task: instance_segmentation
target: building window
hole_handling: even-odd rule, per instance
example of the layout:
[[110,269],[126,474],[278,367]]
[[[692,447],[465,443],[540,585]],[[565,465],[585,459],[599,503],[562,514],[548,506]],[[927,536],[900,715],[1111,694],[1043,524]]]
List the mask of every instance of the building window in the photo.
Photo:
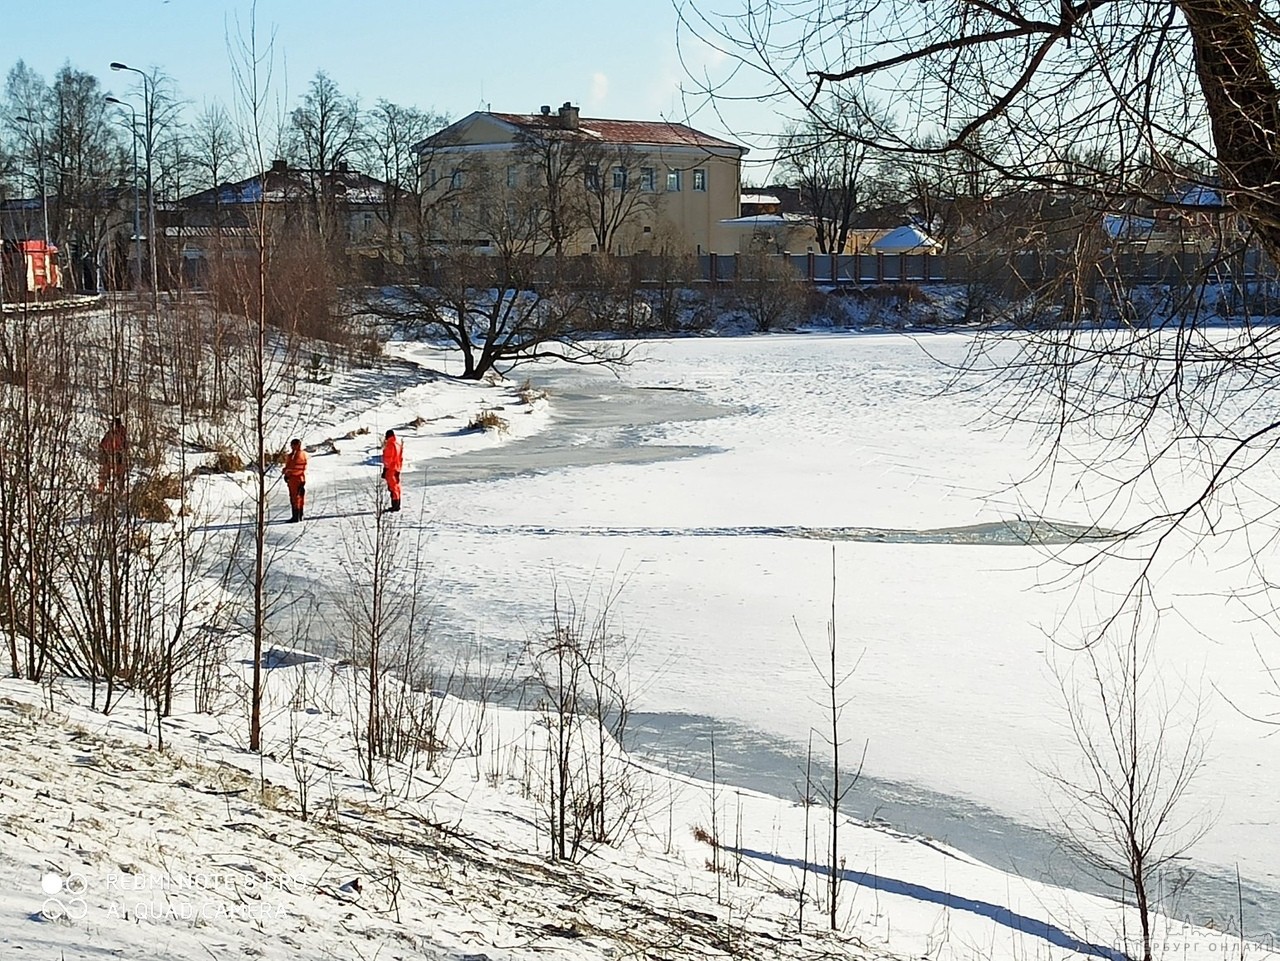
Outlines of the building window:
[[646,192],[651,192],[655,190],[655,172],[653,168],[640,168],[640,190]]
[[705,169],[697,169],[693,171],[693,182],[692,189],[695,191],[706,191],[707,187],[707,173]]
[[438,171],[434,168],[429,168],[426,175],[425,188],[428,189],[434,189],[438,183]]
[[518,186],[519,180],[519,167],[516,165],[509,165],[507,168],[507,188],[514,188]]
[[667,191],[672,192],[679,192],[681,189],[681,171],[677,169],[670,169],[667,174]]
[[587,190],[598,190],[600,183],[599,167],[594,164],[586,166],[584,170],[584,184]]
[[615,190],[625,190],[627,185],[627,172],[624,166],[613,167],[612,178],[612,185]]
[[464,183],[464,171],[460,168],[453,168],[450,178],[450,189],[458,189],[462,187]]

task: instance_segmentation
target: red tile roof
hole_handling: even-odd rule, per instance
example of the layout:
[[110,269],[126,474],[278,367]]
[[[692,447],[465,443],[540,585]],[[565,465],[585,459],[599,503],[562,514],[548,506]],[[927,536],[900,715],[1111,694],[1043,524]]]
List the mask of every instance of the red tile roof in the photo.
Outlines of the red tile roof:
[[[579,132],[607,143],[623,143],[672,146],[687,146],[743,150],[740,145],[707,134],[683,124],[661,121],[642,121],[601,119],[582,117],[579,121]],[[499,120],[526,130],[561,129],[559,116],[554,112],[550,115],[501,113],[494,112],[489,115]]]

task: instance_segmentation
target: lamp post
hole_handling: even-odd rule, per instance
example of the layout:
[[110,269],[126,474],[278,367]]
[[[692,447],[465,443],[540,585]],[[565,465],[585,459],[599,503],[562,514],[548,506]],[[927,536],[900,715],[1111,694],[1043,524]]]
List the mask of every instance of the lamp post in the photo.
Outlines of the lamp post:
[[120,62],[111,62],[109,66],[114,71],[126,71],[135,73],[142,77],[144,101],[144,146],[146,174],[148,243],[148,251],[150,266],[152,294],[153,299],[158,296],[158,279],[156,255],[154,187],[152,174],[154,87],[151,77],[143,71]]
[[47,248],[51,240],[49,229],[47,194],[45,175],[45,147],[44,126],[42,121],[23,115],[13,118],[18,122],[35,127],[37,131],[37,150],[38,172],[43,214],[44,240]]
[[138,177],[138,153],[137,149],[138,135],[136,109],[129,103],[109,95],[104,98],[106,102],[125,107],[130,111],[131,119],[132,163],[133,168],[134,206],[133,234],[135,261],[135,290],[141,287],[142,267],[140,224],[140,195]]

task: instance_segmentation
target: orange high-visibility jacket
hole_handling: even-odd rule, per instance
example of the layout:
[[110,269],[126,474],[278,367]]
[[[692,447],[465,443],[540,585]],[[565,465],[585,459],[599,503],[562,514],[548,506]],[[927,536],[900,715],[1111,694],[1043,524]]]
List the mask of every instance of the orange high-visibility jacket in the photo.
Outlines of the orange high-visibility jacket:
[[124,452],[127,443],[125,429],[121,426],[112,426],[105,434],[100,443],[100,450],[106,454],[119,454]]
[[305,450],[300,448],[296,455],[291,449],[285,456],[283,467],[283,474],[286,479],[304,481],[308,460],[308,456]]
[[382,460],[384,471],[399,472],[402,467],[402,444],[399,439],[394,436],[386,439],[382,452]]

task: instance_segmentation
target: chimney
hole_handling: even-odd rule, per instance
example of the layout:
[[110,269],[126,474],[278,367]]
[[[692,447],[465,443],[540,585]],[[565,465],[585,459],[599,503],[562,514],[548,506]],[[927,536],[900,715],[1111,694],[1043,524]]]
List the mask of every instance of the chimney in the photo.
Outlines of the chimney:
[[542,105],[540,108],[540,112],[543,117],[549,117],[551,110],[550,105]]
[[272,173],[287,173],[288,169],[287,161],[282,159],[274,159],[271,166],[270,171]]
[[575,130],[579,129],[579,108],[573,106],[567,101],[558,109],[560,125],[563,129],[570,130]]

